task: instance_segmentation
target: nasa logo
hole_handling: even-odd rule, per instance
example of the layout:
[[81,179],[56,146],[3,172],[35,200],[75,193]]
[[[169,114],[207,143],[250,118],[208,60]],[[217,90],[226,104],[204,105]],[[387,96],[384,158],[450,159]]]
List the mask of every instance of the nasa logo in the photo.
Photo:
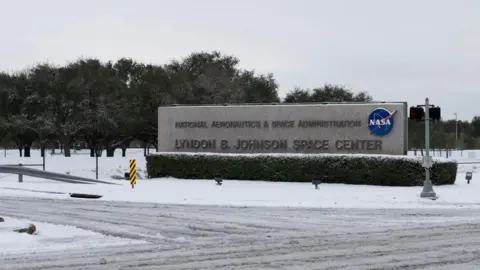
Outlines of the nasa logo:
[[394,119],[393,117],[397,110],[391,112],[384,108],[375,108],[370,114],[368,118],[368,127],[372,135],[378,136],[382,136],[386,135],[392,131],[394,124]]

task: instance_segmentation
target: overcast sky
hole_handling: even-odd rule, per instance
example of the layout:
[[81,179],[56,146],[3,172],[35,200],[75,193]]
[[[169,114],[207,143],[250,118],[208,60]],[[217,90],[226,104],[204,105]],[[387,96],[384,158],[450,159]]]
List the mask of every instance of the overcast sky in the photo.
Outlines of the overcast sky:
[[209,51],[216,50],[237,56],[242,67],[264,73],[272,72],[280,85],[281,96],[294,87],[313,88],[327,83],[344,85],[355,91],[367,91],[377,100],[406,101],[411,105],[422,103],[427,95],[431,102],[442,107],[442,116],[448,120],[457,111],[459,119],[469,120],[475,115],[480,115],[480,0],[271,0],[143,0],[130,1],[118,0],[77,1],[55,0],[0,0],[0,18],[2,36],[0,44],[0,70],[19,70],[38,62],[47,61],[60,64],[82,57],[95,57],[105,61],[127,56],[140,61],[163,64],[173,59],[180,59],[192,52],[203,50]]

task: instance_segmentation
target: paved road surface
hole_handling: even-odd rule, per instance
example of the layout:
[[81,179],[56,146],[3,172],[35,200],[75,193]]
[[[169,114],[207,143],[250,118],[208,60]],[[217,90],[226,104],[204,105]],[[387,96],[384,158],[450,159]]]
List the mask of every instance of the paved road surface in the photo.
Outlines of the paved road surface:
[[[357,209],[315,209],[248,207],[191,206],[95,201],[2,197],[0,201],[0,215],[65,225],[70,225],[108,235],[141,241],[124,246],[102,247],[90,249],[70,249],[58,251],[0,255],[0,269],[16,270],[43,269],[169,269],[331,269],[480,269],[480,210],[379,210]],[[99,263],[104,258],[107,264]]]

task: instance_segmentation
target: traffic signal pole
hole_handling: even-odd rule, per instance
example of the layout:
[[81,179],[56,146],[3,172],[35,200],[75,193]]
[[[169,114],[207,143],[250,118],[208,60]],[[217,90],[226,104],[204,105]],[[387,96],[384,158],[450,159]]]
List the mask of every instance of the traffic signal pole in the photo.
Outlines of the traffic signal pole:
[[429,104],[429,98],[427,97],[424,105],[418,105],[415,107],[410,107],[410,114],[409,119],[417,121],[425,121],[425,156],[423,156],[422,165],[425,169],[425,178],[424,182],[423,189],[420,195],[421,198],[427,198],[435,200],[438,198],[435,193],[433,189],[433,185],[430,176],[430,170],[433,165],[433,159],[430,155],[430,121],[441,120],[441,111],[440,107],[433,105]]
[[424,182],[423,189],[420,195],[421,198],[427,198],[434,199],[438,198],[435,193],[433,189],[433,185],[430,176],[430,170],[432,166],[433,161],[430,155],[430,128],[429,124],[430,122],[429,110],[430,106],[428,96],[425,100],[425,155],[423,159],[423,166],[425,169],[425,178]]

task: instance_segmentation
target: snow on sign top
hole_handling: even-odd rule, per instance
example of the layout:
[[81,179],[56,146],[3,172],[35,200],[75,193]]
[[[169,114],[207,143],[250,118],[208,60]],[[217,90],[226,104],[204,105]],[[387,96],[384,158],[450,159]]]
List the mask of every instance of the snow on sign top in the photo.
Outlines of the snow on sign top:
[[196,105],[183,105],[158,107],[158,151],[175,152],[257,153],[297,153],[378,154],[405,155],[407,151],[407,103],[329,103],[327,104],[274,104]]

